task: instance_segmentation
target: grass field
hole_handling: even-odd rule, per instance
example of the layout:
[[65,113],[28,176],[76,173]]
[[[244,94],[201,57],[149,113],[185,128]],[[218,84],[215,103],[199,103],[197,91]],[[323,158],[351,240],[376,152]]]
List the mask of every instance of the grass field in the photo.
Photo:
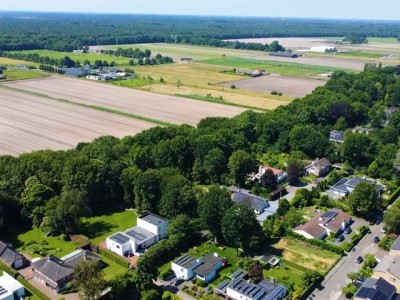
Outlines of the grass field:
[[12,51],[12,53],[23,53],[27,54],[31,53],[35,53],[41,56],[47,56],[54,59],[61,59],[67,56],[74,61],[79,61],[82,65],[85,60],[89,60],[91,64],[94,64],[95,60],[99,60],[106,61],[110,63],[113,61],[119,65],[128,65],[130,58],[106,55],[99,53],[80,53],[62,52],[47,50],[28,50],[24,51]]
[[6,77],[7,76],[6,80],[4,81],[11,81],[18,80],[31,79],[48,77],[50,75],[39,70],[30,70],[20,69],[12,68],[14,69],[2,71]]
[[278,282],[288,287],[294,286],[292,288],[296,290],[301,289],[303,271],[298,269],[291,266],[288,266],[283,263],[283,265],[281,266],[276,267],[272,269],[262,271],[265,278],[274,278]]
[[204,61],[204,63],[222,66],[235,68],[252,69],[261,69],[266,71],[266,72],[279,74],[281,75],[296,76],[300,76],[315,75],[324,72],[339,70],[337,68],[320,66],[303,64],[298,63],[284,62],[275,61],[269,60],[264,60],[246,59],[238,57],[225,57],[218,59],[212,59]]
[[107,236],[108,236],[119,231],[124,231],[136,225],[136,221],[137,215],[135,211],[126,210],[126,211],[114,213],[106,215],[98,216],[93,217],[84,219],[83,221],[86,227],[86,235],[93,243],[97,244],[105,240]]
[[397,39],[398,38],[388,38],[372,37],[368,37],[368,41],[374,43],[386,43],[393,44],[400,43]]
[[113,81],[112,84],[120,86],[128,87],[132,88],[136,88],[154,83],[156,81],[143,78],[131,78],[133,79],[121,80]]
[[342,57],[351,57],[370,58],[379,58],[386,55],[386,54],[374,52],[360,51],[349,51],[347,52],[340,52],[336,54]]
[[110,259],[100,254],[96,254],[101,257],[102,261],[102,262],[106,264],[106,267],[103,269],[104,277],[106,280],[110,280],[114,278],[115,276],[126,273],[127,269],[116,263]]
[[317,271],[323,273],[331,268],[336,262],[339,257],[340,256],[334,253],[309,244],[304,242],[288,238],[283,238],[276,244],[273,247],[278,250],[283,252],[282,253],[281,257],[287,260],[309,269]]
[[25,61],[12,59],[4,57],[0,57],[0,65],[5,66],[3,65],[8,66],[22,65],[31,66],[38,66],[39,64],[33,62],[29,62]]

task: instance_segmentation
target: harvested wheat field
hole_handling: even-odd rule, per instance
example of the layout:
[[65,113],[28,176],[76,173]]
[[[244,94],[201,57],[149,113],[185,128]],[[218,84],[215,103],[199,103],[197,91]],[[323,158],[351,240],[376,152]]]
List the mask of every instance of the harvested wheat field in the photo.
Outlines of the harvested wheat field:
[[177,124],[187,124],[196,125],[202,118],[214,116],[231,117],[241,113],[246,109],[221,104],[211,103],[179,97],[158,94],[107,84],[69,78],[52,77],[47,79],[21,81],[4,84],[11,87],[45,95],[59,99],[67,100],[82,104],[96,106],[115,110],[166,122]]
[[87,142],[92,140],[97,137],[105,135],[112,135],[118,137],[134,134],[155,125],[151,123],[76,105],[49,99],[3,88],[0,85],[1,90],[0,97],[0,155],[4,154],[15,155],[36,150],[50,149],[55,150],[61,150],[75,147],[80,142]]
[[317,87],[325,85],[326,81],[322,80],[314,79],[293,77],[287,76],[283,76],[276,74],[271,74],[265,76],[259,77],[240,80],[222,84],[222,86],[228,87],[233,84],[236,88],[264,92],[270,92],[274,91],[279,92],[286,96],[297,97],[302,97],[312,92]]

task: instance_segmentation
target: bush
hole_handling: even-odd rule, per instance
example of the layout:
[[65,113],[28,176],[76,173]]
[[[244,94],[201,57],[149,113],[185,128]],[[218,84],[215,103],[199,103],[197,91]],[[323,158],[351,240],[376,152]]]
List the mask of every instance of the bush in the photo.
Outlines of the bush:
[[168,269],[163,271],[162,271],[159,276],[161,279],[165,280],[169,278],[173,273],[174,272],[170,269]]
[[196,279],[196,285],[198,285],[200,287],[204,287],[208,286],[208,283],[202,280],[198,279]]
[[236,86],[232,84],[233,85],[230,85],[231,90],[232,89],[235,89],[236,87]]
[[278,92],[277,91],[273,91],[272,90],[271,95],[278,95]]
[[388,236],[384,236],[380,242],[378,243],[378,247],[386,251],[390,251],[390,249],[395,240],[395,238]]
[[108,258],[114,262],[125,268],[128,268],[129,264],[129,262],[125,259],[118,255],[106,249],[100,247],[98,248],[99,254],[100,254]]

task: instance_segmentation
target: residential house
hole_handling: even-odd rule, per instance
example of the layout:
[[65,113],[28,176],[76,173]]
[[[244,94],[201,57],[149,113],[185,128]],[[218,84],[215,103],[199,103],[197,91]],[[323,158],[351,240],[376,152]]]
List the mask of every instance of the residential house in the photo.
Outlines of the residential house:
[[222,296],[226,299],[239,300],[280,300],[285,298],[287,293],[287,288],[277,283],[276,283],[274,279],[265,279],[257,284],[249,282],[246,278],[248,273],[241,270],[235,272],[229,277],[233,280],[225,280],[215,287],[214,292],[218,295]]
[[107,249],[122,256],[138,255],[139,256],[144,253],[145,249],[162,239],[166,238],[168,234],[167,228],[169,223],[167,219],[152,213],[147,213],[137,218],[137,226],[134,227],[123,232],[118,232],[106,238]]
[[375,181],[371,179],[369,179],[365,177],[356,176],[352,178],[343,178],[332,186],[331,186],[327,192],[328,196],[331,196],[332,198],[339,199],[345,196],[347,196],[351,194],[357,185],[363,182],[370,184],[374,186],[377,192],[379,198],[383,195],[384,189],[382,185],[375,183]]
[[271,56],[281,57],[292,58],[298,58],[299,56],[298,54],[286,51],[280,51],[276,52],[269,52],[268,55]]
[[272,171],[273,175],[274,174],[276,181],[276,182],[278,185],[285,182],[287,179],[287,174],[283,171],[278,169],[263,165],[259,165],[259,169],[257,174],[254,177],[254,178],[259,180],[265,173],[267,170]]
[[267,199],[253,194],[249,191],[244,189],[240,189],[234,186],[228,188],[231,192],[232,196],[231,197],[233,202],[238,205],[243,205],[253,210],[255,214],[258,221],[262,224],[265,219],[270,215],[274,214],[278,210],[278,205],[274,203],[274,204],[270,203]]
[[400,294],[400,255],[393,256],[389,255],[385,255],[377,265],[374,270],[372,277],[376,279],[382,278],[384,279],[396,288],[397,292],[399,292]]
[[32,265],[33,276],[35,280],[44,285],[52,289],[57,293],[65,289],[67,283],[73,280],[73,275],[75,266],[84,261],[90,260],[94,260],[99,262],[101,259],[90,251],[86,250],[79,249],[61,258],[58,258],[52,255],[44,258],[32,261]]
[[369,134],[372,130],[373,129],[358,126],[352,129],[353,134],[354,133],[356,133]]
[[321,239],[330,234],[335,235],[341,232],[347,227],[349,226],[352,221],[351,216],[338,209],[333,209],[326,212],[322,212],[318,214],[308,222],[300,225],[295,228],[294,231],[308,239],[316,238]]
[[394,256],[399,255],[400,257],[400,235],[399,235],[392,245],[390,249],[389,255]]
[[331,131],[329,136],[329,140],[334,142],[343,143],[344,141],[344,132],[342,131],[332,130],[334,131]]
[[189,280],[193,278],[195,276],[194,271],[202,262],[201,259],[195,258],[189,255],[190,254],[186,254],[178,258],[171,263],[171,268],[174,273],[175,273],[176,277],[181,278],[185,280]]
[[23,285],[7,273],[6,272],[2,272],[2,276],[0,276],[0,300],[9,300],[22,299],[25,295],[25,290]]
[[373,278],[368,278],[362,285],[355,295],[353,299],[356,300],[395,300],[397,296],[395,287],[388,282],[382,278],[377,279]]
[[62,68],[62,71],[63,69],[65,75],[67,75],[75,77],[85,77],[89,72],[80,68]]
[[330,171],[332,166],[328,159],[324,158],[320,159],[317,159],[313,161],[312,161],[310,165],[306,166],[305,171],[306,174],[310,175],[314,175],[318,177],[322,177],[327,175]]
[[201,264],[194,269],[193,271],[197,278],[206,282],[211,282],[216,276],[219,270],[222,269],[223,265],[223,259],[219,257],[217,253],[212,253],[205,255],[201,260]]
[[18,269],[23,267],[25,263],[25,259],[24,256],[15,250],[9,245],[1,241],[0,242],[0,261],[1,261],[7,265],[15,269]]

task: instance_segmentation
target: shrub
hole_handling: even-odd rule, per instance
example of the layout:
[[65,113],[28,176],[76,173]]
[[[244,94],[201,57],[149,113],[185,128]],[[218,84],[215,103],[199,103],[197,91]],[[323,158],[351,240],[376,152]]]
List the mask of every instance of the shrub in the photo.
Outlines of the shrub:
[[233,84],[231,85],[230,86],[231,89],[235,89],[237,87]]
[[388,236],[384,236],[380,242],[378,243],[378,247],[386,251],[390,251],[390,249],[392,245],[395,240],[395,238]]
[[99,254],[103,255],[111,260],[116,263],[123,267],[128,268],[129,264],[129,262],[125,259],[118,255],[106,249],[100,247],[98,248]]
[[200,287],[204,287],[208,286],[207,282],[204,281],[199,279],[196,279],[196,285],[198,285]]
[[279,93],[277,91],[273,91],[272,90],[271,95],[277,95]]

